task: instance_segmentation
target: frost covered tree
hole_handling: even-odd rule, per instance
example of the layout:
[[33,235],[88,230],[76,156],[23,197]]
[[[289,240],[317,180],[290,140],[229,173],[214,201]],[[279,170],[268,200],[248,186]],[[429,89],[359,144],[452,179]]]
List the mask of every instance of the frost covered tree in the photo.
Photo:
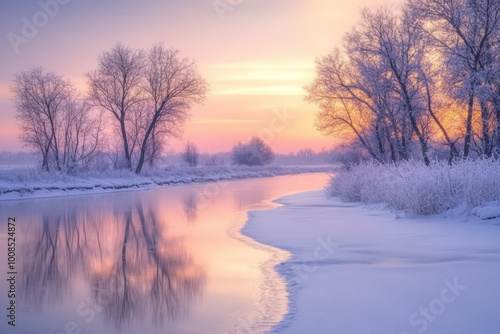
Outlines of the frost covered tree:
[[76,168],[88,165],[102,147],[103,127],[101,114],[95,115],[89,105],[80,99],[72,84],[55,73],[47,72],[42,68],[38,67],[16,75],[11,88],[16,104],[16,115],[22,129],[20,137],[23,143],[39,152],[42,157],[42,168],[48,171],[52,169],[60,171],[70,171]]
[[160,44],[154,46],[147,52],[139,49],[135,50],[119,44],[99,57],[99,66],[97,70],[87,75],[90,87],[89,96],[95,105],[110,113],[115,121],[115,127],[121,138],[126,165],[125,167],[132,170],[139,174],[142,170],[144,163],[157,157],[166,136],[179,136],[193,104],[202,102],[208,89],[207,82],[199,75],[195,61],[187,58],[181,58],[178,50],[167,48]]
[[141,141],[139,158],[135,172],[139,174],[142,169],[146,156],[148,145],[155,132],[163,131],[171,135],[179,135],[182,127],[188,116],[192,104],[203,102],[208,88],[206,81],[200,75],[194,60],[180,57],[179,50],[169,49],[159,44],[152,47],[148,54],[144,74],[145,79],[144,92],[144,98],[147,105],[147,111],[145,117],[145,131]]
[[317,128],[327,135],[348,135],[353,134],[366,151],[377,161],[384,160],[377,151],[377,147],[370,139],[377,130],[374,125],[378,114],[377,100],[373,93],[373,85],[369,80],[375,76],[362,76],[359,67],[337,48],[330,54],[316,60],[316,68],[317,76],[313,83],[306,88],[307,93],[306,100],[319,106],[317,117]]
[[419,74],[425,53],[425,41],[422,37],[421,31],[415,16],[408,10],[404,10],[402,14],[398,16],[387,9],[381,9],[375,12],[365,9],[362,13],[362,22],[360,27],[353,30],[346,38],[347,52],[353,55],[356,61],[361,63],[371,61],[378,63],[380,72],[368,74],[381,76],[382,85],[392,93],[392,100],[398,102],[405,118],[408,122],[420,145],[423,160],[428,165],[430,161],[428,155],[428,135],[427,131],[429,122],[422,96],[422,87]]
[[232,159],[233,163],[240,165],[257,166],[265,165],[270,163],[274,160],[275,156],[270,146],[265,143],[261,138],[257,137],[253,137],[248,143],[244,144],[240,142],[238,145],[234,146],[232,152]]
[[185,150],[182,155],[185,162],[191,167],[196,167],[198,164],[199,157],[199,153],[197,148],[196,145],[188,141],[185,146]]
[[105,111],[112,116],[113,120],[114,130],[121,140],[122,149],[126,168],[132,169],[132,157],[138,145],[138,140],[142,125],[140,123],[144,113],[143,100],[143,92],[141,86],[143,82],[143,72],[145,65],[145,55],[143,50],[133,50],[118,42],[112,49],[101,54],[98,59],[98,69],[87,74],[87,79],[89,87],[89,99],[93,105],[98,107]]
[[343,46],[316,61],[316,77],[312,84],[306,87],[306,100],[318,105],[317,128],[326,134],[340,136],[347,136],[348,142],[354,139],[375,161],[393,161],[406,160],[413,156],[417,145],[422,159],[428,166],[430,162],[429,152],[433,141],[448,146],[450,162],[461,154],[457,146],[458,136],[451,132],[450,123],[444,122],[446,109],[450,109],[450,104],[446,99],[445,79],[440,70],[441,60],[429,35],[426,31],[428,24],[427,18],[415,6],[405,5],[399,13],[385,8],[374,11],[365,9],[361,12],[362,20],[352,31],[345,35]]
[[416,65],[408,63],[417,61],[407,54],[418,48],[417,41],[412,34],[406,32],[400,19],[385,9],[374,12],[362,10],[362,23],[345,36],[343,49],[337,49],[330,54],[317,60],[316,65],[317,76],[313,83],[306,88],[308,101],[317,104],[320,109],[317,119],[317,127],[326,134],[338,135],[353,134],[356,139],[372,158],[378,161],[390,161],[407,160],[410,156],[415,136],[420,143],[422,155],[425,162],[429,163],[428,155],[427,136],[428,121],[419,100],[419,87],[415,83]]
[[445,69],[446,79],[451,96],[466,105],[465,129],[463,155],[468,158],[474,139],[474,111],[479,110],[480,121],[478,137],[481,144],[478,148],[480,155],[491,156],[494,150],[492,146],[498,146],[500,130],[499,92],[497,83],[499,63],[499,50],[498,41],[500,37],[500,2],[496,0],[409,0],[410,5],[428,23],[424,28],[444,58],[443,68]]

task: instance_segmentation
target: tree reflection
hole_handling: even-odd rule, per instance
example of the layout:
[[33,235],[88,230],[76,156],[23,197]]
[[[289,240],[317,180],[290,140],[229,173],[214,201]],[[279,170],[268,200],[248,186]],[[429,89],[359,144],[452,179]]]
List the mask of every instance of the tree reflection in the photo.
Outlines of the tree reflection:
[[83,260],[89,254],[85,254],[86,236],[81,234],[78,224],[77,212],[73,210],[65,210],[60,216],[46,211],[42,216],[40,229],[31,229],[27,237],[35,238],[23,247],[24,256],[23,269],[21,273],[21,287],[20,291],[25,300],[29,300],[31,305],[40,308],[49,303],[54,303],[61,299],[68,290],[71,279],[76,269],[75,265]]
[[46,212],[42,214],[41,225],[31,230],[29,234],[35,240],[23,249],[23,263],[22,280],[20,290],[27,301],[39,308],[62,299],[82,280],[90,290],[90,306],[108,322],[120,327],[131,325],[132,323],[149,321],[160,327],[166,321],[171,321],[182,315],[187,315],[190,305],[201,295],[205,281],[205,271],[194,263],[187,251],[182,238],[168,235],[165,222],[154,207],[144,205],[140,200],[127,203],[120,203],[112,210],[104,208],[95,212],[79,208],[76,203],[67,206],[65,214],[57,215]]
[[29,275],[23,275],[22,277],[20,293],[27,299],[36,307],[42,307],[45,302],[54,302],[61,297],[60,293],[64,291],[66,287],[66,272],[60,270],[58,249],[60,241],[59,237],[60,219],[55,219],[51,225],[49,222],[49,218],[45,216],[42,220],[42,227],[39,236],[39,240],[29,248],[30,257],[31,261],[25,265],[22,273],[29,273]]
[[198,198],[197,193],[193,191],[188,194],[188,195],[184,197],[183,202],[184,206],[184,210],[188,223],[188,224],[192,222],[196,221],[198,214]]

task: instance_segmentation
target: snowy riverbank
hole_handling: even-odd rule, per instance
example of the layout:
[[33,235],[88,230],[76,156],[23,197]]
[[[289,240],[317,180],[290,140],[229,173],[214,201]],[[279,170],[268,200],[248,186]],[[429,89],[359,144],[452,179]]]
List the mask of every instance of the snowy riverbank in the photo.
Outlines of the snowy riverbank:
[[484,334],[496,333],[500,325],[500,243],[500,218],[484,221],[478,219],[430,217],[395,218],[394,213],[380,207],[368,208],[359,204],[347,203],[327,198],[324,191],[314,191],[284,197],[278,200],[283,206],[275,209],[251,212],[250,217],[242,232],[260,242],[289,251],[292,255],[289,260],[277,266],[277,270],[287,281],[290,303],[289,312],[285,319],[275,327],[273,333],[339,333],[360,334],[373,333],[396,334],[425,333]]
[[321,172],[331,172],[337,168],[333,165],[325,165],[323,166],[272,166],[256,167],[234,166],[198,167],[197,168],[183,167],[169,167],[161,170],[147,171],[140,175],[127,171],[115,171],[84,173],[76,175],[70,175],[62,173],[46,173],[34,168],[4,170],[0,170],[0,200],[79,195],[91,193],[100,193],[133,190],[150,189],[165,186],[243,179],[266,177],[294,174]]
[[451,165],[445,162],[432,162],[429,167],[420,162],[414,161],[401,162],[396,164],[382,164],[371,162],[363,163],[348,170],[340,170],[331,181],[328,190],[330,196],[337,197],[350,202],[362,202],[368,204],[386,203],[391,209],[399,210],[411,215],[424,215],[445,214],[450,215],[475,214],[484,219],[492,219],[500,216],[500,161],[495,159],[479,159],[475,160],[462,160],[456,161]]

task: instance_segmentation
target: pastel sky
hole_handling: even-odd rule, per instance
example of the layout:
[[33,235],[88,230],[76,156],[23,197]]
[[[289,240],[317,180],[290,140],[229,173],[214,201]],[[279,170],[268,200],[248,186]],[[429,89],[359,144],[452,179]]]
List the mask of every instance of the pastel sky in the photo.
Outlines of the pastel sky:
[[[359,10],[364,7],[397,6],[402,0],[143,0],[58,0],[59,8],[35,34],[26,39],[27,43],[18,45],[17,54],[9,39],[9,32],[22,36],[23,20],[43,22],[44,17],[40,3],[53,3],[57,0],[0,1],[0,151],[16,151],[23,148],[17,138],[18,130],[13,102],[8,88],[15,73],[37,66],[41,66],[69,78],[85,93],[86,88],[83,74],[96,68],[98,55],[119,41],[129,46],[146,49],[158,42],[179,49],[184,56],[196,59],[201,73],[210,85],[210,91],[204,104],[194,106],[181,140],[172,139],[168,142],[171,149],[180,150],[186,140],[192,141],[204,152],[228,151],[234,144],[260,134],[277,152],[286,153],[308,147],[318,150],[331,147],[335,141],[320,134],[314,127],[315,107],[303,101],[303,87],[314,79],[314,59],[327,53],[340,43],[344,33],[352,28],[359,19]],[[290,115],[285,123],[276,123],[276,111]]]

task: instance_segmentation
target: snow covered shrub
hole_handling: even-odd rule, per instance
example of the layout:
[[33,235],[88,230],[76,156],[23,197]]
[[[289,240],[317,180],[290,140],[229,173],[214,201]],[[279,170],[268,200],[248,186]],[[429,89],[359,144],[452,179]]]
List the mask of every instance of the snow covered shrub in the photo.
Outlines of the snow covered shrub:
[[500,161],[485,159],[479,159],[474,161],[469,160],[459,161],[451,166],[444,162],[434,162],[428,167],[420,162],[412,161],[394,164],[363,163],[348,170],[339,171],[332,179],[328,188],[329,196],[335,196],[347,201],[357,201],[367,203],[386,203],[393,208],[411,214],[425,215],[438,214],[457,207],[464,204],[469,210],[485,203],[500,200]]
[[238,145],[234,146],[232,152],[232,159],[234,164],[242,165],[255,166],[260,166],[265,165],[271,163],[274,159],[274,154],[270,146],[265,143],[261,138],[257,137],[253,137],[250,142],[246,144],[238,143]]
[[330,161],[335,163],[339,163],[343,165],[347,170],[363,162],[369,161],[371,160],[367,153],[355,143],[348,143],[339,146],[330,152]]

